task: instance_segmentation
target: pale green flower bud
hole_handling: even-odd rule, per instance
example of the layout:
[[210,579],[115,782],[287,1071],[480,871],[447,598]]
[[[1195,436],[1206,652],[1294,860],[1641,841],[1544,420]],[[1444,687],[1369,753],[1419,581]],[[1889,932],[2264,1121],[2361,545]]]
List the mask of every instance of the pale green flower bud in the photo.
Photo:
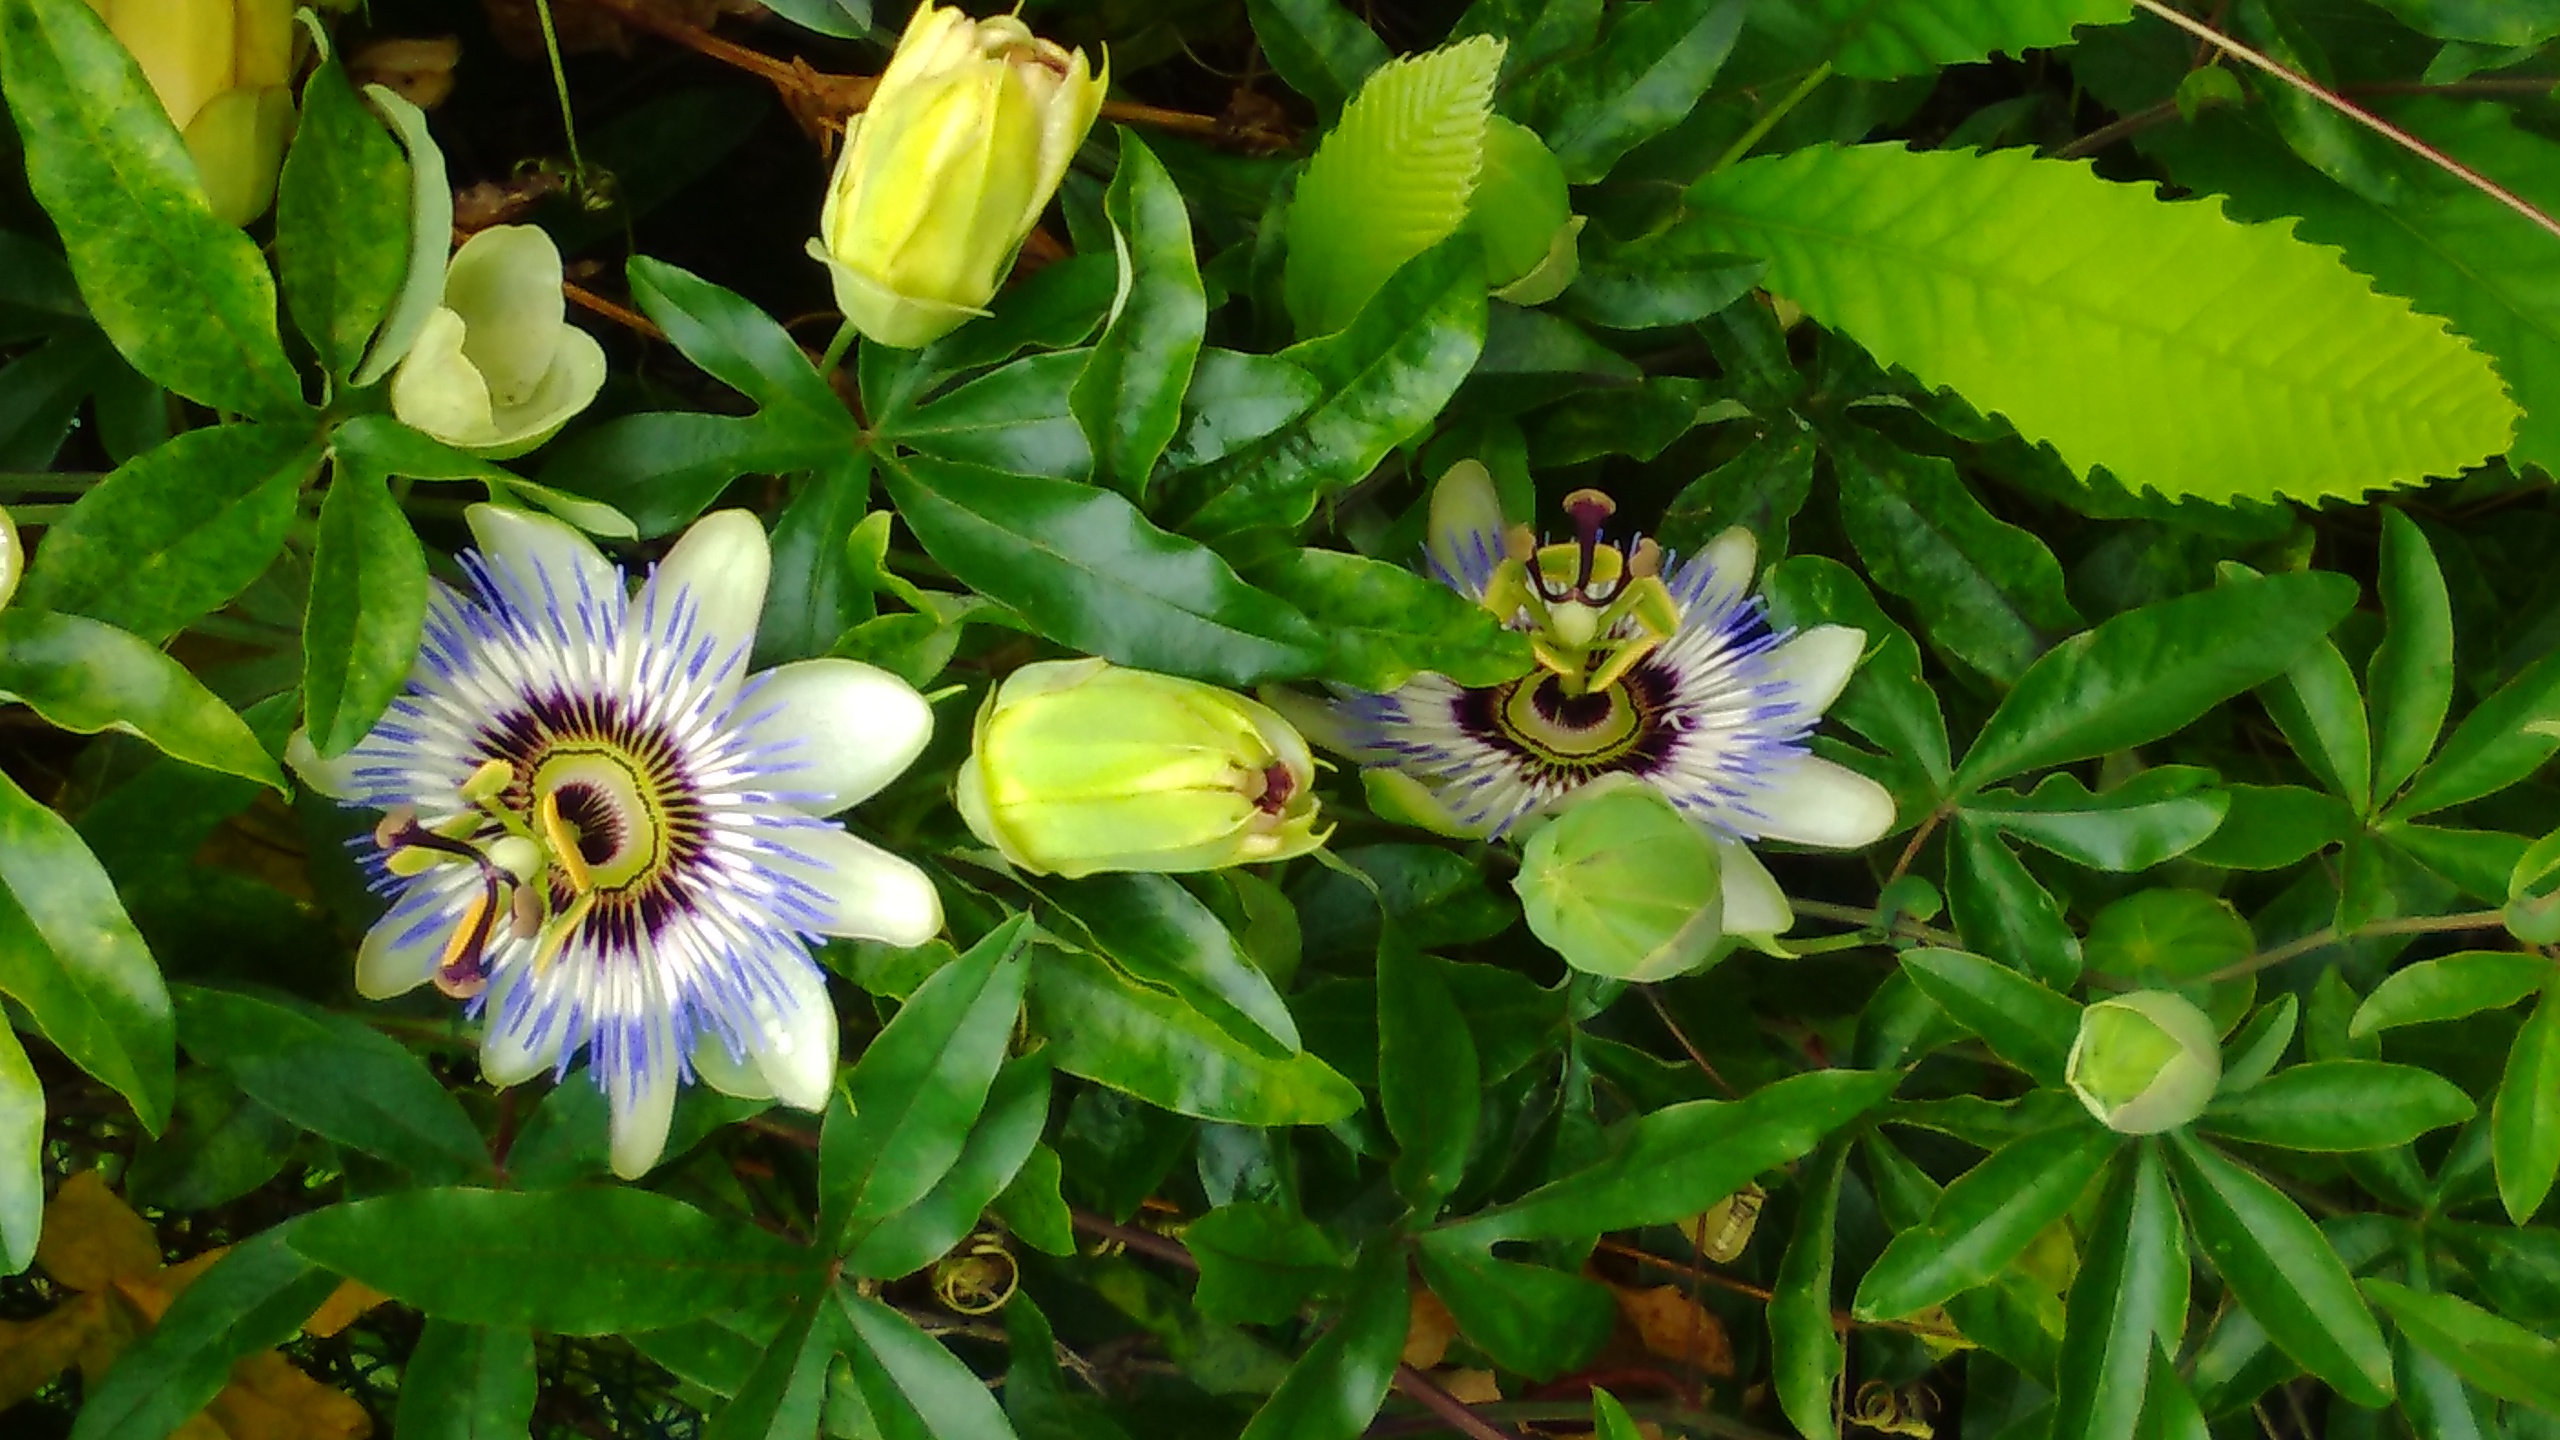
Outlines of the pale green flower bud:
[[2214,1024],[2197,1006],[2171,991],[2137,991],[2096,1002],[2086,1008],[2065,1069],[2070,1088],[2094,1117],[2121,1134],[2152,1134],[2188,1124],[2205,1110],[2221,1079],[2221,1052]]
[[1537,305],[1560,295],[1578,275],[1578,237],[1585,219],[1571,213],[1566,177],[1552,152],[1528,129],[1498,116],[1487,118],[1482,165],[1462,228],[1478,235],[1483,243],[1488,277],[1498,298],[1520,305]]
[[1619,775],[1596,782],[1528,838],[1515,884],[1530,930],[1578,970],[1616,980],[1647,983],[1704,968],[1732,948],[1724,931],[1724,877],[1716,843],[1654,788],[1633,776]]
[[1020,869],[1072,878],[1104,871],[1188,872],[1294,857],[1321,844],[1311,755],[1302,737],[1270,707],[1214,686],[1086,659],[1029,664],[1006,678],[979,712],[971,754],[955,777],[956,803],[971,831]]
[[24,553],[19,536],[6,509],[0,509],[0,607],[4,607],[13,594],[23,568]]
[[1109,75],[1089,73],[1085,56],[1038,38],[1013,15],[980,20],[924,0],[915,11],[865,110],[850,123],[810,253],[828,265],[840,310],[861,333],[880,344],[909,348],[928,344],[984,310],[1099,112]]
[[292,72],[295,0],[87,0],[117,38],[129,49],[187,146],[214,213],[229,224],[244,224],[262,214],[274,198],[277,178],[294,122]]
[[535,448],[595,399],[605,378],[605,356],[595,339],[565,321],[562,257],[547,234],[534,226],[495,226],[476,233],[453,255],[446,273],[442,301],[424,323],[390,383],[392,407],[400,421],[449,445],[486,458],[510,458]]

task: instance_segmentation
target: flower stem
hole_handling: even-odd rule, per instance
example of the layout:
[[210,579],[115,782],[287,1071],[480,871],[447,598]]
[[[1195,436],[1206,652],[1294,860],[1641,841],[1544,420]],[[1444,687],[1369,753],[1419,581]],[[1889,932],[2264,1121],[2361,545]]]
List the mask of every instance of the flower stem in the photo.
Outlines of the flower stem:
[[2341,934],[2333,925],[2277,947],[2257,953],[2200,977],[2199,983],[2212,983],[2247,975],[2332,945],[2381,936],[2426,934],[2502,928],[2504,921],[2503,910],[2490,909],[2439,916],[2423,916],[2377,921]]
[[535,6],[562,118],[568,153],[575,185],[582,194],[588,189],[589,177],[579,148],[560,46],[549,0],[535,0]]
[[1825,61],[1806,73],[1796,86],[1756,120],[1721,154],[1709,170],[1710,174],[1721,171],[1742,158],[1832,73],[1832,63]]

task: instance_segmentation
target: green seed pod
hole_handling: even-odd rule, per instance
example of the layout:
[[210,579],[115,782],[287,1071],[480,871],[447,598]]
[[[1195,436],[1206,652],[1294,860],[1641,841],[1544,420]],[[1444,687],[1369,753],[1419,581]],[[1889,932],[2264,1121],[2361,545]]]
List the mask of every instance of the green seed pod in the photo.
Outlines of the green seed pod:
[[1522,867],[1514,882],[1530,929],[1577,970],[1623,981],[1649,982],[1705,968],[1732,947],[1723,930],[1723,881],[1718,853],[1711,838],[1652,787],[1630,776],[1595,783],[1560,814],[1532,833],[1524,848]]
[[2066,1077],[2071,1089],[2093,1116],[2120,1134],[2152,1134],[2185,1125],[2204,1112],[2221,1079],[2221,1051],[2213,1023],[2197,1006],[2171,991],[2136,991],[2093,1003],[2083,1010],[2079,1032],[2067,1061]]

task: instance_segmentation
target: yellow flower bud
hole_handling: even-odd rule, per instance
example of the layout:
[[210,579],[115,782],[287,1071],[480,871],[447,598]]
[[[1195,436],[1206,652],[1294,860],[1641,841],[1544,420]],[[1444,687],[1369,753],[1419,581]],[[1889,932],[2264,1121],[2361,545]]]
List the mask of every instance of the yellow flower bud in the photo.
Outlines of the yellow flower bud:
[[1321,844],[1311,755],[1303,739],[1276,712],[1252,699],[1201,683],[1091,660],[1036,662],[1009,675],[979,711],[971,753],[955,778],[956,802],[971,831],[1020,869],[1072,878],[1105,871],[1187,872],[1297,856]]
[[1099,112],[1109,75],[1089,73],[1085,56],[1036,37],[1013,15],[980,20],[924,0],[916,10],[865,111],[850,123],[810,252],[829,266],[839,307],[860,332],[880,344],[913,348],[933,341],[984,310]]
[[430,313],[392,379],[389,399],[401,422],[457,448],[491,458],[510,458],[540,445],[595,398],[605,378],[605,356],[595,339],[565,321],[562,260],[554,242],[536,226],[493,226],[475,234],[458,249],[448,265],[441,304]]
[[2197,1006],[2171,991],[2130,992],[2091,1004],[2085,1010],[2065,1068],[2068,1085],[2094,1117],[2121,1134],[2152,1134],[2185,1125],[2204,1111],[2219,1084],[2222,1069],[2219,1042],[2212,1022]]
[[293,126],[294,0],[88,0],[131,53],[187,145],[214,213],[230,224],[244,224],[262,214],[273,200],[277,177]]

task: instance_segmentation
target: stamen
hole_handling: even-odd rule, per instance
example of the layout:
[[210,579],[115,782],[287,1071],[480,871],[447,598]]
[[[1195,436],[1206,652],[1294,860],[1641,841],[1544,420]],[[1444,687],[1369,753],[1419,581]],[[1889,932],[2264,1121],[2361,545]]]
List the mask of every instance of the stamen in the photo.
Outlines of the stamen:
[[1662,547],[1653,539],[1649,537],[1639,540],[1627,562],[1627,573],[1633,579],[1647,579],[1659,576],[1663,557]]
[[581,893],[544,928],[531,961],[531,974],[540,977],[562,950],[569,936],[577,930],[597,903],[596,893],[589,891]]
[[461,923],[456,928],[441,957],[433,981],[441,992],[455,999],[466,999],[479,993],[487,985],[486,950],[499,904],[495,873],[484,867],[482,893],[471,900]]
[[507,760],[492,758],[479,765],[461,787],[460,793],[465,802],[477,806],[498,797],[513,780],[515,773],[514,766]]
[[544,901],[539,887],[529,884],[517,886],[514,897],[511,927],[513,937],[520,940],[533,938],[542,929]]
[[550,849],[567,877],[574,892],[583,897],[594,889],[591,872],[579,847],[577,829],[560,813],[557,790],[542,794],[537,807],[537,818]]
[[387,811],[374,829],[373,838],[377,848],[388,851],[400,848],[407,833],[417,827],[416,807],[404,804]]

